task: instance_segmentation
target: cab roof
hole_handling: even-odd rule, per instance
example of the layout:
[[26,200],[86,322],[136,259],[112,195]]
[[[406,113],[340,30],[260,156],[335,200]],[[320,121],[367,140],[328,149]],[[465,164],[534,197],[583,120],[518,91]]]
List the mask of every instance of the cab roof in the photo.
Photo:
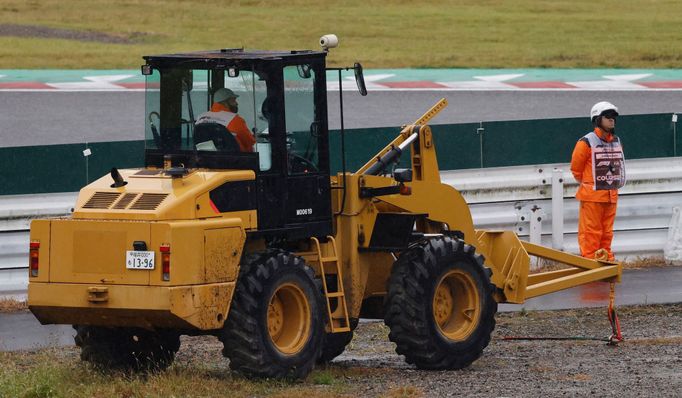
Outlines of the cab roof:
[[247,50],[240,48],[229,48],[225,49],[213,50],[172,54],[150,55],[143,57],[148,64],[169,66],[173,65],[202,64],[209,66],[219,67],[226,64],[229,65],[237,63],[241,61],[265,61],[288,60],[298,60],[306,58],[324,58],[327,53],[323,51],[303,50],[292,50],[288,51],[274,50]]

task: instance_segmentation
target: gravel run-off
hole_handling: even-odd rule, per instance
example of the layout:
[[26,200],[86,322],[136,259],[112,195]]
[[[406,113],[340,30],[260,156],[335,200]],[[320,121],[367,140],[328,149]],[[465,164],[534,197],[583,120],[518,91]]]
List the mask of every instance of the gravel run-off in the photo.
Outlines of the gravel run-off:
[[[600,396],[636,397],[643,396],[669,397],[682,395],[682,304],[673,305],[621,307],[618,312],[625,341],[617,346],[610,346],[601,341],[582,340],[544,341],[505,340],[504,336],[561,337],[573,336],[603,338],[612,334],[605,308],[553,311],[535,311],[498,314],[496,329],[491,342],[481,358],[462,371],[421,371],[406,363],[394,351],[394,345],[387,340],[388,328],[380,321],[361,322],[352,341],[343,354],[332,362],[331,368],[346,368],[352,372],[345,373],[348,390],[366,396],[381,396],[387,393],[403,392],[407,396],[442,397],[446,396],[517,397]],[[185,340],[177,361],[224,361],[219,354],[220,346],[217,341],[203,337],[193,337]]]

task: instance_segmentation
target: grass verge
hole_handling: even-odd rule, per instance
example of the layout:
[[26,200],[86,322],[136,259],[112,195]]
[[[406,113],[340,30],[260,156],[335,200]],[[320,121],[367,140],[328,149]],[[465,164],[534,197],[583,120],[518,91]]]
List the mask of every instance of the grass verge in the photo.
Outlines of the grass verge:
[[206,364],[194,363],[190,366],[176,364],[164,372],[145,376],[114,372],[101,372],[79,361],[77,348],[50,349],[33,352],[0,352],[0,397],[183,397],[190,396],[213,397],[243,397],[266,396],[285,398],[308,396],[323,397],[349,397],[353,386],[346,381],[345,373],[355,371],[332,367],[322,370],[316,370],[303,382],[292,382],[272,380],[249,380],[235,375],[228,371]]
[[0,313],[7,312],[12,312],[24,310],[28,309],[27,302],[9,298],[0,298]]
[[78,0],[4,0],[0,6],[0,69],[7,68],[131,68],[139,66],[144,54],[232,47],[275,49],[317,48],[317,40],[322,34],[335,33],[341,38],[341,46],[333,51],[332,63],[349,64],[358,59],[367,67],[423,68],[440,67],[475,67],[498,68],[527,67],[580,67],[671,68],[682,67],[682,56],[677,45],[679,36],[679,16],[682,12],[682,1],[662,0],[653,2],[604,0],[597,5],[591,0],[519,1],[428,0],[417,2],[401,0],[351,0],[336,4],[300,0],[280,1],[245,0],[220,7],[207,0],[186,1],[94,0],[84,3]]

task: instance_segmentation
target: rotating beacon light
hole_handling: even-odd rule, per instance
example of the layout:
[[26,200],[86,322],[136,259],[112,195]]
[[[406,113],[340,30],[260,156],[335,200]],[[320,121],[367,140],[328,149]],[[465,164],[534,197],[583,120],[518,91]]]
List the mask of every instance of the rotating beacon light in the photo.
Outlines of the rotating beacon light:
[[336,35],[332,34],[326,34],[328,35],[323,35],[320,39],[320,45],[324,51],[328,51],[332,48],[336,48],[338,45],[338,38]]

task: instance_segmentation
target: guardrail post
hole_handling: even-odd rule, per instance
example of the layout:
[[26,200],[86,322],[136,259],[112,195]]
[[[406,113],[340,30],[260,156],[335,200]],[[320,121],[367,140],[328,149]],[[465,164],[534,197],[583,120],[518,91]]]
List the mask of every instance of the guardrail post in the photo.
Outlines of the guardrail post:
[[681,206],[674,206],[672,209],[672,217],[669,225],[667,239],[663,249],[664,255],[664,259],[668,262],[674,265],[678,265],[682,264],[682,227]]
[[529,239],[531,243],[541,245],[542,218],[542,214],[538,213],[534,213],[530,214],[530,232],[529,230],[530,235]]
[[676,127],[678,119],[678,115],[674,113],[673,112],[672,118],[673,138],[673,156],[677,156],[677,144],[676,131]]
[[[533,206],[529,215],[529,225],[530,223],[529,234],[530,234],[529,239],[530,243],[538,245],[542,245],[542,219],[545,215],[544,211],[540,208]],[[531,271],[534,271],[540,268],[542,263],[542,259],[536,258],[534,264],[532,261],[530,265]]]
[[[530,242],[536,244],[540,245],[542,236],[542,220],[546,214],[544,210],[536,204],[532,203],[528,203],[528,204],[518,209],[518,220],[520,224],[528,223],[529,227],[528,232]],[[525,227],[519,226],[517,234],[525,232]]]
[[563,236],[564,222],[563,183],[563,170],[554,167],[552,177],[552,248],[559,250],[563,250],[564,242]]
[[484,168],[483,141],[483,137],[485,130],[484,125],[483,127],[483,122],[481,121],[479,126],[476,131],[479,137],[479,141],[480,161],[480,168]]

